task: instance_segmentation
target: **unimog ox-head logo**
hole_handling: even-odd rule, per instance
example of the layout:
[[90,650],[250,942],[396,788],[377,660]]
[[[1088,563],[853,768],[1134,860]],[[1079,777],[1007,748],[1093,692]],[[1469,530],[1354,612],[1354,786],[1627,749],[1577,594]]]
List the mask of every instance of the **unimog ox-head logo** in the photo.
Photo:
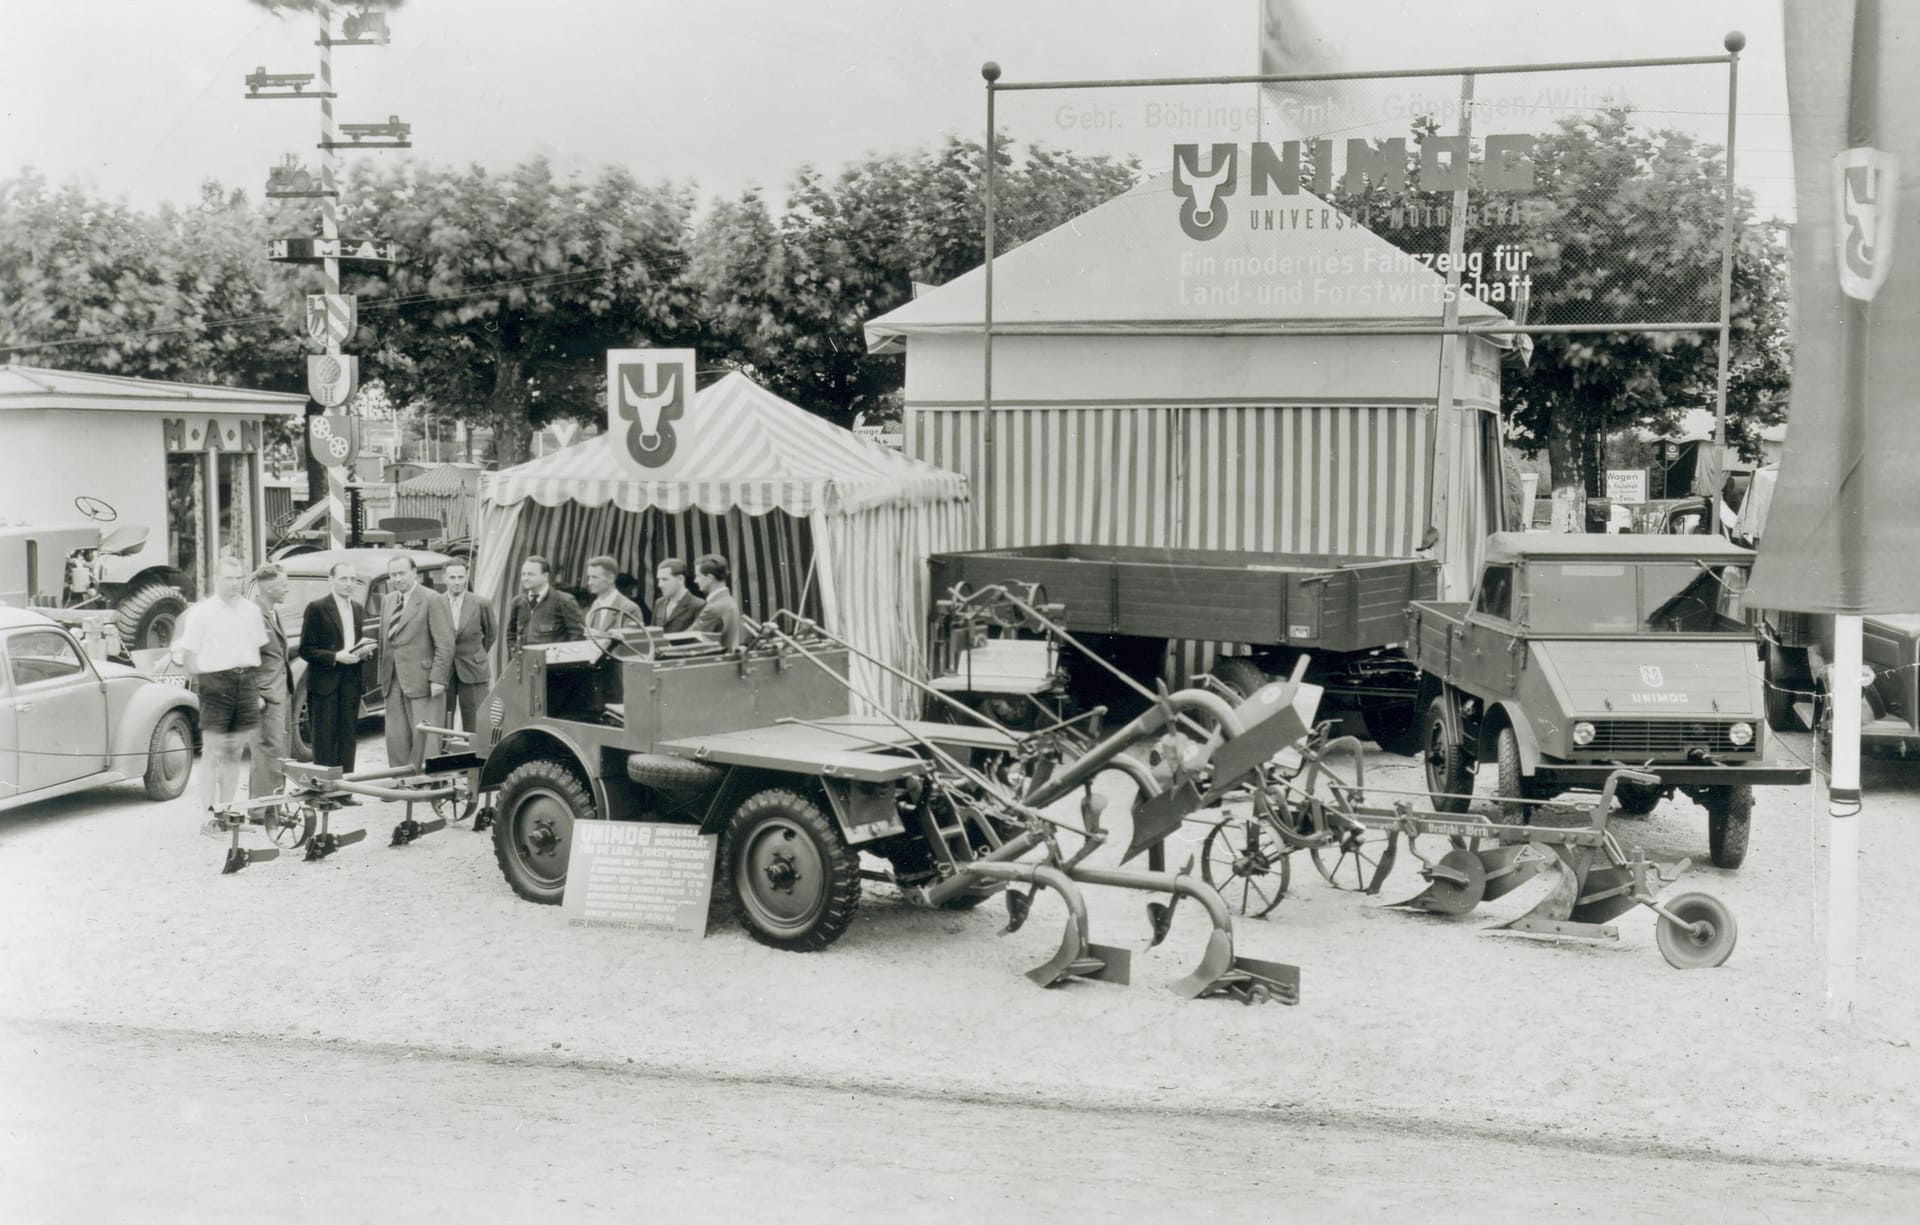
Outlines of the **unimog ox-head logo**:
[[1664,677],[1661,667],[1657,665],[1639,665],[1639,673],[1642,683],[1649,688],[1659,689],[1664,687]]
[[690,350],[615,350],[608,353],[608,432],[628,460],[641,467],[652,469],[666,465],[676,451],[678,439],[674,423],[683,419],[693,399],[694,353]]
[[1232,194],[1237,186],[1238,147],[1231,143],[1215,143],[1210,146],[1209,169],[1202,171],[1200,167],[1200,145],[1177,145],[1174,150],[1173,191],[1182,200],[1180,223],[1185,233],[1197,241],[1212,239],[1225,229],[1228,218],[1223,198]]

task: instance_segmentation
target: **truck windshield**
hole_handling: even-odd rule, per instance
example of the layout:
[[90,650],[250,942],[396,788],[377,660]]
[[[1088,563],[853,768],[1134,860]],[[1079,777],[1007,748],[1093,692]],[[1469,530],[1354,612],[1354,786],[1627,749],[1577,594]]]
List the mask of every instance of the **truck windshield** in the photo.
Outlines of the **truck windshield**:
[[1692,562],[1581,562],[1536,562],[1527,567],[1527,626],[1530,631],[1549,633],[1751,633],[1738,618],[1745,573],[1741,566],[1708,567]]

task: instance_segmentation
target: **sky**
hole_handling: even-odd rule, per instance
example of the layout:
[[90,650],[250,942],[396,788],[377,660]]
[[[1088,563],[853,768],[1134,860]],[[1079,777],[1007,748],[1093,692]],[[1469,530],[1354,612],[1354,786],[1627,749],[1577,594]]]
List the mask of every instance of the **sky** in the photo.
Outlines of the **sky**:
[[[774,197],[803,163],[830,169],[874,151],[909,149],[985,131],[981,62],[996,59],[1010,81],[1237,74],[1257,70],[1258,0],[678,0],[411,0],[391,15],[391,46],[336,49],[337,119],[351,123],[400,118],[413,126],[413,151],[349,155],[505,166],[539,153],[568,171],[620,163],[644,180],[692,181],[706,197],[760,187]],[[243,0],[6,0],[11,65],[0,81],[0,179],[31,165],[56,182],[78,180],[140,206],[194,200],[207,177],[259,196],[269,165],[291,149],[311,153],[320,118],[313,102],[246,101],[246,73],[314,71],[313,17],[277,17]],[[1736,171],[1764,214],[1791,216],[1792,196],[1780,14],[1776,0],[1616,0],[1601,4],[1536,0],[1301,0],[1331,66],[1352,71],[1720,54],[1727,30],[1743,31]],[[1149,169],[1165,168],[1171,140],[1239,123],[1251,87],[1001,94],[998,121],[1016,136],[1087,152],[1137,152]],[[1725,142],[1726,70],[1722,67],[1480,79],[1475,133],[1529,129],[1603,96],[1630,100],[1649,123],[1683,128]],[[1408,108],[1452,104],[1456,77],[1374,86],[1363,134],[1404,130]]]

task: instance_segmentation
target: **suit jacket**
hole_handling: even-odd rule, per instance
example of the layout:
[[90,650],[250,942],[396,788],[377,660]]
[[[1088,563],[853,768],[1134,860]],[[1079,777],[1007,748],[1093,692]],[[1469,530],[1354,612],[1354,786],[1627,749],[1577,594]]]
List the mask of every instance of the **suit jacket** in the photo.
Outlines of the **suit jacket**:
[[[484,685],[491,681],[490,653],[496,638],[495,616],[489,602],[470,590],[462,599],[460,619],[454,624],[453,675],[461,684]],[[452,608],[451,596],[446,601],[450,615]]]
[[392,596],[380,616],[382,644],[376,671],[382,690],[390,693],[396,690],[413,699],[429,697],[431,684],[446,685],[451,678],[454,638],[450,612],[442,595],[417,583],[400,601],[399,613],[392,612]]
[[514,598],[511,608],[507,633],[508,648],[510,653],[526,646],[580,640],[584,637],[584,619],[578,604],[572,596],[556,588],[550,588],[538,607],[532,607],[526,593],[522,592]]
[[741,626],[738,607],[729,589],[722,587],[709,592],[704,601],[704,606],[692,626],[693,630],[717,634],[724,650],[732,650],[739,646]]
[[299,657],[309,664],[308,685],[310,693],[330,694],[345,686],[357,695],[362,689],[360,663],[340,664],[335,662],[335,654],[356,642],[366,633],[366,618],[364,606],[357,602],[350,602],[353,626],[342,627],[333,594],[329,593],[311,602],[304,611]]
[[262,697],[270,701],[286,701],[291,693],[292,681],[288,639],[276,608],[262,608],[263,616],[268,631],[268,640],[260,649],[261,663],[256,673],[257,688]]
[[[590,605],[583,614],[589,628],[600,630],[611,630],[645,625],[644,618],[638,605],[623,595],[613,592],[614,598],[610,605]],[[631,622],[618,614],[624,613],[631,617]]]
[[671,632],[690,630],[704,606],[704,601],[687,589],[671,607],[659,603],[655,604],[655,618],[659,628]]

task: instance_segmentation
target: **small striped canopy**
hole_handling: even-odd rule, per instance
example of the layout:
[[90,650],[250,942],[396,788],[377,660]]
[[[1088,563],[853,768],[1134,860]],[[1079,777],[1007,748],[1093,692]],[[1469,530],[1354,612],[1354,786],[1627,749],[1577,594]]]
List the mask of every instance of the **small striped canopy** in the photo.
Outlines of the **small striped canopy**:
[[595,437],[523,465],[486,475],[481,482],[482,503],[507,506],[527,499],[548,507],[571,503],[597,507],[611,503],[631,513],[653,508],[671,514],[693,509],[718,514],[735,508],[756,516],[777,509],[795,515],[850,512],[880,506],[963,500],[967,497],[966,478],[880,448],[770,393],[736,372],[700,392],[678,427],[677,449],[667,462],[643,477],[616,449],[621,440],[612,434]]
[[482,471],[477,465],[450,463],[430,468],[399,484],[394,492],[399,495],[425,495],[449,497],[470,494],[477,488]]

